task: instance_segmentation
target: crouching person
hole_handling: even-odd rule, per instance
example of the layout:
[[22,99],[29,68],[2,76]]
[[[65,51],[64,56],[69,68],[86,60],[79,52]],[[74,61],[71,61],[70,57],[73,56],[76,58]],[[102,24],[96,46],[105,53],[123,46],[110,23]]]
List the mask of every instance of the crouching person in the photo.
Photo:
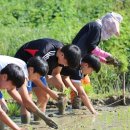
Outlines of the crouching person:
[[[91,55],[89,55],[89,54],[85,56],[81,61],[80,67],[76,69],[66,68],[68,67],[64,68],[63,69],[61,73],[63,75],[62,78],[64,82],[66,85],[67,86],[73,85],[76,89],[78,91],[78,95],[81,99],[84,104],[89,110],[91,113],[96,115],[97,114],[98,114],[94,108],[90,100],[83,87],[81,83],[82,75],[89,75],[94,71],[99,72],[100,68],[101,68],[101,64],[100,62],[95,56]],[[63,79],[66,79],[63,77],[66,77],[69,76],[71,80],[71,82],[65,82],[67,81]]]
[[[45,62],[39,57],[33,57],[35,58],[31,60],[28,65],[28,70],[25,62],[19,59],[7,56],[4,56],[0,55],[0,71],[1,69],[0,76],[0,89],[6,89],[9,94],[19,103],[24,106],[30,111],[44,120],[47,125],[54,128],[57,128],[57,124],[48,117],[42,112],[41,112],[29,96],[27,89],[27,84],[28,76],[30,80],[32,80],[36,81],[40,79],[41,75],[43,75],[43,73],[46,73],[45,69],[47,66],[46,62]],[[2,121],[8,126],[14,130],[20,130],[21,128],[16,125],[7,115],[0,107],[0,120]],[[38,63],[41,66],[36,68],[35,69],[35,65],[36,67]],[[40,69],[38,68],[43,68],[44,72]]]
[[[0,71],[1,69],[0,74],[0,89],[5,89],[9,91],[11,91],[16,90],[16,86],[22,86],[25,80],[25,77],[23,72],[21,68],[14,64],[8,64],[8,65],[4,67],[3,68],[2,63],[0,63]],[[8,126],[14,130],[21,130],[21,128],[14,123],[8,116],[4,110],[3,110],[1,106],[0,107],[0,120]]]
[[[54,39],[46,38],[42,38],[44,39],[39,39],[31,41],[28,42],[21,46],[17,52],[16,51],[15,57],[21,59],[27,63],[29,59],[35,56],[39,56],[43,58],[42,59],[46,60],[49,66],[49,72],[48,72],[46,77],[49,84],[52,85],[58,89],[58,90],[63,91],[65,88],[65,86],[62,80],[60,73],[62,69],[64,66],[68,66],[72,68],[76,68],[79,65],[81,57],[81,52],[79,48],[77,46],[73,45],[65,45],[59,41],[58,41]],[[58,100],[60,99],[60,95],[59,97],[54,94],[49,87],[50,86],[45,84],[44,79],[43,80],[40,84],[40,82],[36,82],[32,85],[33,87],[33,91],[35,94],[37,98],[37,104],[42,112],[45,112],[46,110],[46,106],[48,101],[48,97],[47,94],[49,94],[49,96],[56,100]],[[72,86],[69,86],[74,88],[72,88],[77,94],[77,90]]]

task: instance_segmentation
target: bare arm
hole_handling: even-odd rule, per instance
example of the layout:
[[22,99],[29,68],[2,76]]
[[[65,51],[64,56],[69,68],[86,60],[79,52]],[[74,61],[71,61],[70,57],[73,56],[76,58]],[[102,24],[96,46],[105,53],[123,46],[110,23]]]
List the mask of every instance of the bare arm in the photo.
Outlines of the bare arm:
[[62,67],[58,67],[60,66],[56,67],[55,70],[54,68],[52,74],[55,79],[56,80],[54,81],[58,83],[58,87],[62,92],[65,87],[65,84],[63,83],[62,78],[60,73],[62,69]]
[[19,90],[19,92],[22,98],[24,106],[30,111],[34,113],[36,115],[43,119],[47,125],[53,128],[58,128],[57,124],[52,120],[48,117],[42,112],[40,110],[35,104],[30,97],[28,93],[26,85],[27,85],[27,82],[25,82],[21,87]]
[[15,89],[8,91],[7,91],[11,97],[15,100],[20,104],[23,105],[23,102],[21,97],[19,93],[16,89],[15,87]]
[[[37,106],[35,104],[30,97],[28,93],[27,86],[27,81],[25,81],[25,83],[20,87],[18,91],[21,97],[23,104],[29,111],[34,112],[38,110]],[[17,97],[18,99],[18,96]]]
[[69,76],[62,76],[62,78],[66,86],[70,87],[78,96],[78,92],[72,83]]
[[44,91],[48,93],[54,100],[58,100],[58,96],[56,92],[52,90],[47,86],[44,85],[40,79],[33,81],[37,87],[39,87]]
[[6,124],[8,126],[14,130],[21,130],[21,128],[16,125],[7,115],[2,109],[0,106],[0,120]]
[[92,114],[97,114],[97,113],[92,104],[89,98],[85,92],[82,85],[79,83],[73,82],[73,84],[76,88],[80,97],[82,100],[84,104],[89,110]]

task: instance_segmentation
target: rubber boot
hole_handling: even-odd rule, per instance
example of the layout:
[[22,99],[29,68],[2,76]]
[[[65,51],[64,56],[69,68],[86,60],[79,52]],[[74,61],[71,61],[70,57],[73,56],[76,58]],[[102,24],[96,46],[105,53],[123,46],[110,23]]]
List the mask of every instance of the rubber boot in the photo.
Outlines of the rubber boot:
[[62,93],[58,94],[59,96],[57,105],[58,109],[58,114],[62,115],[65,114],[66,105],[67,105],[66,95]]
[[26,124],[30,124],[30,119],[31,121],[30,116],[26,115],[25,115],[21,115],[21,123]]
[[80,109],[81,105],[81,98],[79,96],[75,96],[72,103],[72,109]]
[[0,130],[5,130],[5,124],[4,123],[0,121]]

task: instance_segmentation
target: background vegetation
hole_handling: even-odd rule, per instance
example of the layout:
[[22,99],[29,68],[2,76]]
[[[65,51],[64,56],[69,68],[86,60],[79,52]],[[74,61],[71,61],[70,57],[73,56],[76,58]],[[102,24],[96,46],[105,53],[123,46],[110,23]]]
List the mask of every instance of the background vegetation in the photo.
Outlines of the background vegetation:
[[121,25],[121,36],[117,38],[113,37],[113,38],[105,42],[100,44],[101,48],[113,54],[117,58],[124,64],[120,70],[112,66],[102,65],[102,69],[99,74],[93,74],[91,77],[92,85],[96,93],[105,93],[110,91],[114,89],[116,91],[122,87],[121,78],[120,74],[125,71],[127,75],[127,86],[129,87],[130,78],[129,77],[130,72],[129,68],[130,46],[130,7],[130,0],[48,0],[50,1],[44,0],[0,0],[0,27],[1,28],[0,33],[0,54],[10,55],[13,56],[19,47],[23,44],[31,40],[48,37],[56,39],[65,43],[65,44],[69,43],[70,44],[73,38],[83,25],[90,21],[95,20],[105,14],[105,13],[113,11],[119,13],[123,16],[123,21]]

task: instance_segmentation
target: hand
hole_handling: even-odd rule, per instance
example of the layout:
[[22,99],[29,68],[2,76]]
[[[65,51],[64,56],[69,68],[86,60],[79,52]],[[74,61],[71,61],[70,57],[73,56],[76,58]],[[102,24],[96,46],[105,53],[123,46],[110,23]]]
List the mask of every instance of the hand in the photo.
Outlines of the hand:
[[58,129],[58,125],[52,120],[50,119],[52,118],[47,117],[44,113],[40,111],[37,111],[33,113],[35,114],[45,121],[46,124],[50,127],[55,128],[53,129]]
[[48,117],[47,116],[45,120],[44,120],[46,124],[50,127],[55,128],[53,129],[58,129],[58,125]]
[[75,88],[75,91],[73,90],[75,92],[76,96],[78,96],[78,92]]
[[111,56],[108,56],[106,59],[106,63],[112,65],[116,66],[114,67],[120,66],[120,62],[116,59]]
[[95,116],[99,115],[100,114],[96,111],[95,110],[92,114]]
[[59,90],[59,92],[63,92],[67,90],[68,89],[64,86],[66,85],[62,85],[62,86]]
[[63,93],[67,93],[68,92],[68,88],[64,87],[63,88],[62,94]]

